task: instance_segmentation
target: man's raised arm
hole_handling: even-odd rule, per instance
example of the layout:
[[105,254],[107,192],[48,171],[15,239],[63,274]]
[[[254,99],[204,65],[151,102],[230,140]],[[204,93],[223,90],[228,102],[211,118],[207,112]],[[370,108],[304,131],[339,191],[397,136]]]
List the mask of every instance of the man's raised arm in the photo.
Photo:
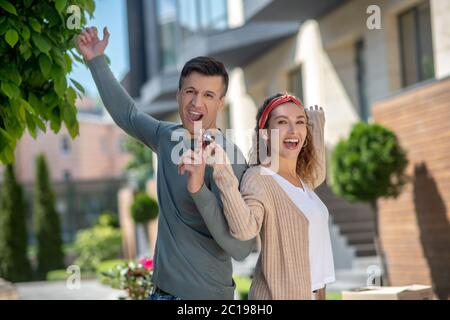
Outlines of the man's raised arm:
[[116,79],[112,73],[105,59],[104,52],[109,40],[109,32],[105,27],[103,31],[104,36],[101,41],[98,37],[96,28],[87,28],[77,37],[77,45],[87,64],[91,72],[103,102],[106,108],[117,125],[130,135],[141,141],[156,152],[158,130],[160,122],[149,115],[138,110],[134,101]]

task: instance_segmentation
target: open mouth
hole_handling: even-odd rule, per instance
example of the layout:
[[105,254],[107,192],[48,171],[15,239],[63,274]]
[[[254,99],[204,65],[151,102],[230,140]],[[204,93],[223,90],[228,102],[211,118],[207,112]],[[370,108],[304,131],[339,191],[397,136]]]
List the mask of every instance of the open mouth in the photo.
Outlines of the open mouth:
[[189,111],[188,114],[188,118],[193,122],[199,121],[202,120],[202,119],[204,115],[202,113],[191,111]]
[[299,139],[284,139],[283,142],[284,145],[287,149],[292,150],[296,149],[298,147],[299,143]]

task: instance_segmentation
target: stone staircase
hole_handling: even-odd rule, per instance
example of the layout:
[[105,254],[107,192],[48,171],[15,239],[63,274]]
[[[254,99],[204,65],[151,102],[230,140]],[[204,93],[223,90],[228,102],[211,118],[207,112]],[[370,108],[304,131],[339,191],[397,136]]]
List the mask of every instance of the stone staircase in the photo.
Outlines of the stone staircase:
[[339,232],[346,240],[347,245],[354,249],[354,253],[356,257],[367,257],[376,256],[375,246],[373,241],[374,233],[374,224],[371,209],[368,205],[360,203],[356,204],[353,204],[335,195],[327,184],[325,183],[315,190],[315,191],[328,208],[330,213],[330,217],[333,224],[338,227]]

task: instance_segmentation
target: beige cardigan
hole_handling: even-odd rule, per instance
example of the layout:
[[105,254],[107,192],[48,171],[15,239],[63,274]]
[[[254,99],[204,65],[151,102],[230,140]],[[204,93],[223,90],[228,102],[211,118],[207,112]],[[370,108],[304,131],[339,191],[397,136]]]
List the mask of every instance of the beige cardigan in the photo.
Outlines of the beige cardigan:
[[[220,190],[226,218],[228,222],[231,234],[237,239],[246,240],[253,238],[259,234],[261,238],[261,253],[257,263],[254,276],[249,294],[249,299],[291,299],[312,300],[309,255],[308,220],[284,191],[271,176],[260,174],[260,166],[253,167],[247,170],[243,177],[239,192],[239,185],[230,165],[215,165],[213,174],[216,184]],[[318,176],[312,188],[316,187],[325,180],[325,151],[323,135],[325,121],[323,111],[308,113],[313,124],[313,141],[319,161]]]

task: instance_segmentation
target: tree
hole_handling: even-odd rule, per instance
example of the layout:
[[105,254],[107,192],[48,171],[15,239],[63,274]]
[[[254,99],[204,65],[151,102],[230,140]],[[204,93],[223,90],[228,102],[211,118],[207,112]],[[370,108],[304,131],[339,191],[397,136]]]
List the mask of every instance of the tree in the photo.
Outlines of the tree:
[[86,13],[93,14],[95,5],[93,0],[38,0],[0,0],[0,54],[1,58],[0,71],[0,163],[12,163],[14,159],[14,151],[17,143],[26,128],[35,139],[37,128],[45,132],[47,122],[55,133],[59,132],[63,122],[73,138],[78,135],[78,123],[76,118],[77,110],[75,106],[76,95],[84,92],[83,87],[74,80],[70,79],[72,85],[68,85],[67,76],[72,70],[73,61],[84,62],[74,49],[75,45],[74,38],[86,22]]
[[8,165],[5,171],[3,185],[0,196],[0,277],[15,282],[31,280],[31,268],[27,256],[27,241],[26,218],[25,207],[21,187],[16,181],[12,164]]
[[131,137],[127,136],[125,142],[125,150],[131,154],[131,158],[127,164],[126,169],[129,173],[130,177],[136,184],[137,189],[141,192],[145,190],[145,186],[147,181],[152,178],[154,174],[152,154],[152,151],[142,143]]
[[49,174],[45,158],[43,155],[39,155],[36,160],[36,174],[34,192],[34,220],[35,234],[37,241],[37,256],[38,264],[37,273],[39,277],[45,277],[48,271],[59,269],[64,267],[60,224],[58,214],[55,208],[55,201],[53,192],[50,185]]
[[388,276],[385,257],[379,238],[379,228],[377,210],[377,200],[381,197],[397,197],[407,181],[405,170],[408,164],[406,153],[400,145],[397,138],[393,132],[377,124],[358,123],[353,126],[348,140],[340,140],[334,150],[331,163],[332,179],[332,189],[338,195],[343,197],[351,202],[362,201],[370,204],[374,216],[375,240],[376,249],[384,270],[386,282],[388,282]]

